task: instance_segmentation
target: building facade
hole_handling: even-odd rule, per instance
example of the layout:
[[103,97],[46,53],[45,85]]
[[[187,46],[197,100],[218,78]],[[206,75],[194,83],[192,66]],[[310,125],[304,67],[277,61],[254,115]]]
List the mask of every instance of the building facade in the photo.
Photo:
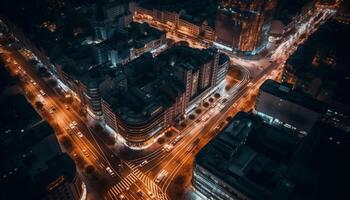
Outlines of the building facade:
[[323,104],[309,96],[303,93],[298,91],[294,91],[291,85],[281,84],[272,80],[266,80],[260,88],[256,103],[255,109],[258,115],[262,116],[269,123],[288,128],[298,131],[303,134],[307,134],[312,128],[317,120],[321,119],[321,118],[325,112]]
[[[126,143],[130,146],[142,147],[153,141],[155,137],[174,124],[176,119],[183,115],[187,107],[207,93],[218,85],[218,81],[223,81],[224,74],[227,70],[227,62],[219,62],[220,55],[215,50],[198,50],[183,46],[176,46],[162,53],[154,58],[144,55],[137,59],[126,65],[123,78],[117,81],[127,82],[127,86],[119,90],[115,89],[102,97],[102,109],[106,125],[124,138]],[[136,87],[134,81],[140,83],[149,78],[134,72],[143,68],[148,65],[148,71],[153,78]]]
[[304,152],[300,153],[301,146],[310,151],[310,144],[303,143],[309,140],[304,140],[298,136],[289,132],[264,123],[261,118],[255,115],[247,113],[239,112],[216,137],[207,144],[196,156],[194,165],[192,183],[194,188],[194,192],[202,199],[225,200],[262,200],[273,199],[284,200],[297,198],[298,199],[313,199],[314,192],[313,188],[317,183],[317,173],[312,171],[308,174],[302,173],[305,170],[313,169],[309,163],[300,158],[310,156]]
[[165,27],[171,29],[175,29],[184,34],[192,37],[201,38],[208,41],[214,41],[215,31],[214,27],[210,26],[206,20],[201,23],[195,23],[190,21],[186,19],[181,18],[180,12],[164,10],[160,10],[153,8],[153,9],[142,7],[141,5],[137,5],[135,11],[134,18],[139,21],[144,21],[150,23],[150,24],[155,23],[160,23]]
[[215,29],[216,35],[215,42],[226,46],[234,51],[255,54],[261,51],[266,45],[269,33],[273,12],[276,6],[277,0],[266,0],[262,1],[258,0],[251,1],[231,0],[220,0],[218,8]]
[[[56,136],[55,131],[48,122],[44,121],[22,94],[20,89],[15,85],[5,68],[1,68],[0,73],[0,78],[4,83],[0,88],[0,96],[1,110],[0,117],[4,120],[0,129],[0,147],[2,164],[0,167],[0,188],[0,199],[42,199],[59,200],[63,199],[68,200],[85,200],[87,193],[86,188],[79,176],[74,162],[67,154],[63,152]],[[6,90],[12,90],[12,92],[3,92]]]

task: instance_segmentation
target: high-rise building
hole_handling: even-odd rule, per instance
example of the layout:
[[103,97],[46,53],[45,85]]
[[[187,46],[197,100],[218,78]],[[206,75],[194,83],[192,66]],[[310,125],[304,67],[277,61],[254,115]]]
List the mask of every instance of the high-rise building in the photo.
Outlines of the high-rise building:
[[292,129],[304,134],[308,133],[314,125],[317,120],[321,119],[322,115],[325,113],[324,106],[322,103],[314,99],[301,91],[295,90],[290,85],[283,83],[281,84],[273,80],[266,80],[262,85],[259,90],[259,94],[256,101],[256,110],[257,114],[264,118],[266,122],[276,125],[281,126]]
[[236,52],[248,52],[251,54],[255,54],[262,50],[266,45],[273,13],[277,0],[251,0],[247,1],[239,0],[221,0],[219,3],[216,22],[216,43],[223,45]]
[[174,124],[176,119],[185,114],[185,110],[195,102],[199,100],[217,86],[218,82],[223,80],[224,74],[227,70],[227,62],[219,61],[221,55],[213,49],[208,50],[199,50],[184,46],[176,46],[163,52],[154,58],[149,54],[144,54],[121,68],[124,75],[121,79],[115,80],[116,86],[121,81],[128,82],[127,87],[121,90],[116,87],[107,92],[102,95],[102,109],[104,118],[107,125],[123,137],[129,146],[141,147],[150,144],[155,136]]
[[290,132],[270,125],[263,122],[261,118],[255,115],[247,113],[239,112],[218,135],[203,148],[196,156],[194,165],[192,181],[195,193],[203,199],[224,200],[262,200],[269,199],[273,200],[302,199],[315,199],[313,196],[317,182],[317,176],[319,172],[309,162],[313,154],[304,152],[309,152],[315,137],[306,136],[306,138],[301,138]]

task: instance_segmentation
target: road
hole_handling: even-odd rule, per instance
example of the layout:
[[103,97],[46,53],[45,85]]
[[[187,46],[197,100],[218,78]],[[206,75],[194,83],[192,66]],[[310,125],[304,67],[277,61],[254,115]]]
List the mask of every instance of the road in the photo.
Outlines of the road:
[[[195,118],[182,132],[166,145],[170,145],[178,137],[183,137],[170,152],[165,151],[162,147],[146,155],[129,161],[129,165],[131,165],[133,169],[141,171],[146,174],[155,181],[159,175],[163,170],[168,171],[167,176],[158,183],[162,190],[169,194],[174,193],[169,187],[174,181],[177,174],[182,170],[184,165],[191,165],[195,154],[219,132],[228,117],[232,116],[240,110],[250,110],[255,105],[246,103],[246,99],[257,94],[259,86],[267,79],[278,79],[282,74],[284,63],[288,58],[297,48],[297,46],[304,42],[319,26],[330,18],[336,12],[333,10],[316,8],[307,13],[302,16],[295,19],[294,25],[297,31],[284,36],[283,40],[275,46],[275,49],[271,49],[272,53],[269,57],[265,57],[258,60],[246,60],[239,58],[234,55],[228,54],[230,56],[232,65],[240,66],[243,70],[250,71],[243,74],[255,74],[250,81],[247,76],[229,92],[222,91],[223,97],[227,96],[227,100],[223,108],[219,102],[210,115],[211,117],[205,122],[201,121],[197,123]],[[191,40],[191,36],[185,36],[181,33],[177,34],[172,31],[167,36],[176,41],[187,41],[190,46],[198,48],[205,48],[206,44],[202,45],[197,39]],[[170,28],[156,22],[151,22],[151,25],[162,30],[169,30]],[[189,149],[194,142],[200,140],[196,148]],[[249,73],[253,70],[256,70],[257,66],[259,69],[259,73]],[[140,166],[144,161],[148,161],[146,165]],[[199,118],[207,113],[203,113]],[[210,113],[210,110],[205,111]],[[192,174],[188,173],[189,177]]]
[[[73,151],[69,152],[72,158],[80,165],[80,157],[86,162],[85,166],[92,165],[98,173],[99,176],[102,176],[112,185],[124,178],[123,174],[117,173],[120,161],[108,147],[102,142],[98,142],[99,138],[95,138],[86,124],[86,120],[81,117],[75,110],[65,106],[65,104],[60,99],[62,98],[42,79],[44,78],[38,76],[33,66],[24,59],[21,55],[14,51],[8,50],[6,54],[3,54],[4,60],[8,60],[10,61],[7,65],[8,68],[13,75],[17,75],[21,77],[23,88],[26,94],[31,96],[33,98],[27,98],[42,117],[48,121],[54,127],[58,127],[56,131],[61,132],[72,141],[74,147]],[[38,109],[35,104],[40,100],[44,105],[43,109]],[[112,177],[105,168],[110,167],[113,172],[117,177]],[[77,125],[70,129],[69,125],[74,121],[76,121]],[[124,164],[125,166],[123,170],[124,173],[128,173],[128,167]],[[80,170],[84,175],[84,167],[80,168]],[[82,137],[77,136],[79,131],[81,133]],[[56,111],[50,113],[53,107]]]
[[[5,55],[5,59],[11,58],[9,68],[14,75],[16,69],[21,74],[25,91],[35,97],[31,102],[35,108],[35,101],[45,99],[44,110],[37,111],[52,124],[57,125],[59,130],[63,130],[64,136],[69,137],[73,143],[74,149],[71,154],[74,159],[78,153],[89,165],[93,165],[99,175],[106,180],[106,191],[104,195],[104,199],[173,199],[175,191],[171,189],[178,174],[184,172],[186,166],[192,166],[195,154],[214,137],[226,124],[227,118],[231,117],[241,110],[250,110],[255,105],[248,100],[257,94],[259,86],[267,79],[277,79],[281,76],[284,64],[288,57],[295,51],[297,47],[325,21],[334,14],[334,10],[317,8],[296,19],[294,25],[297,31],[284,36],[283,40],[272,51],[271,56],[257,61],[245,60],[230,54],[231,66],[239,66],[243,74],[241,81],[228,91],[222,88],[219,98],[212,97],[213,101],[209,106],[201,108],[202,112],[196,115],[195,119],[187,119],[187,126],[178,132],[165,145],[160,145],[151,152],[135,158],[120,160],[117,154],[99,137],[91,129],[85,118],[81,116],[73,107],[68,110],[61,98],[37,73],[33,66],[15,51],[11,50]],[[167,37],[176,41],[185,40],[193,47],[200,48],[208,47],[207,43],[183,34],[174,32],[167,27],[157,27],[168,31]],[[73,128],[68,127],[75,120],[78,125]],[[57,109],[53,114],[48,113],[53,106]],[[93,185],[87,184],[89,190],[94,191]],[[108,172],[107,167],[111,168],[114,177]],[[188,179],[190,178],[192,172],[188,171]],[[151,26],[161,26],[154,22]],[[257,69],[259,73],[250,73]],[[45,91],[45,95],[41,94],[40,90]],[[80,138],[78,132],[84,135]],[[31,81],[36,82],[35,86]],[[88,183],[90,179],[85,179]]]

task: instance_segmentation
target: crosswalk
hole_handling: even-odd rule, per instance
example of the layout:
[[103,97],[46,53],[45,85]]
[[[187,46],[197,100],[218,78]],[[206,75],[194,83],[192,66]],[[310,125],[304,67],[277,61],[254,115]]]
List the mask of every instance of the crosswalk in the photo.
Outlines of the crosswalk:
[[131,173],[127,176],[125,177],[119,182],[113,186],[108,190],[108,195],[109,199],[117,200],[120,195],[124,191],[128,189],[133,184],[138,180],[140,181],[146,186],[147,190],[147,195],[156,197],[155,198],[155,199],[164,200],[168,200],[168,198],[166,194],[160,189],[158,185],[154,183],[154,181],[149,178],[137,168],[139,167],[129,163],[127,164],[131,169]]
[[130,188],[130,187],[138,178],[132,173],[129,174],[129,175],[124,178],[117,184],[111,187],[110,190],[111,192],[117,195],[118,195],[123,191],[128,189],[126,188]]

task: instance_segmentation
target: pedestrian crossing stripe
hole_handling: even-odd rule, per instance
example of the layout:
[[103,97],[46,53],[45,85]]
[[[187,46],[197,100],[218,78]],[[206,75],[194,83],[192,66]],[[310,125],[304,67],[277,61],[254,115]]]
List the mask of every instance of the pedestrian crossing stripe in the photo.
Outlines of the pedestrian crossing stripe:
[[131,169],[131,173],[120,181],[120,182],[111,187],[108,191],[108,193],[112,198],[113,199],[118,199],[118,195],[120,194],[138,180],[139,180],[145,184],[148,191],[151,191],[153,195],[157,197],[157,199],[163,200],[167,200],[168,199],[166,194],[161,190],[158,185],[154,183],[154,181],[149,178],[137,168],[139,167],[129,163],[127,164]]

